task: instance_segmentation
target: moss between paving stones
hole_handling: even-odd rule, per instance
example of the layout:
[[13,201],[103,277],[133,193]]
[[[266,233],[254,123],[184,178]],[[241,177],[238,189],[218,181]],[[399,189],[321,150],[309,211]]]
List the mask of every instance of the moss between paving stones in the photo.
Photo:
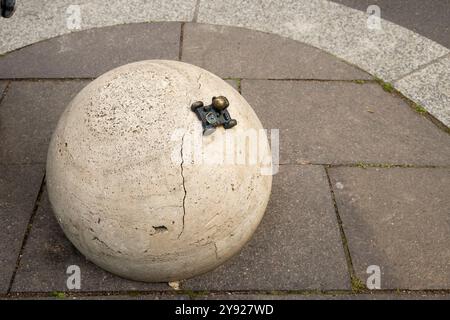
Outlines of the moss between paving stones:
[[366,286],[363,281],[356,276],[352,274],[351,279],[352,291],[356,293],[362,293],[368,291],[367,287]]
[[377,82],[383,89],[385,91],[389,93],[397,95],[401,98],[410,106],[412,110],[419,114],[427,117],[431,121],[440,129],[449,134],[450,134],[450,127],[448,127],[439,120],[429,113],[424,107],[408,98],[398,90],[390,83],[386,82],[379,78],[375,78],[375,82]]

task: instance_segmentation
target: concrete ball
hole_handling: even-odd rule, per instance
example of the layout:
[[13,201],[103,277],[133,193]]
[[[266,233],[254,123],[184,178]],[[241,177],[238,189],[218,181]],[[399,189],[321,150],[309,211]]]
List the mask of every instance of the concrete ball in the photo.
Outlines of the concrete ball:
[[[266,135],[259,120],[251,107],[241,95],[222,79],[199,67],[177,61],[149,60],[125,65],[109,71],[86,86],[70,103],[61,117],[51,139],[47,162],[47,189],[54,213],[65,234],[79,251],[97,265],[117,275],[134,280],[153,282],[182,280],[214,269],[239,251],[252,235],[263,217],[271,193],[272,175],[263,173],[270,166],[271,154]],[[239,124],[227,130],[219,126],[212,135],[202,136],[202,124],[190,107],[197,100],[209,105],[213,96],[225,96],[230,104],[227,110]],[[253,150],[250,141],[257,133],[257,148]],[[257,162],[247,154],[258,152]],[[244,152],[244,161],[236,160]],[[231,152],[224,152],[228,145]]]

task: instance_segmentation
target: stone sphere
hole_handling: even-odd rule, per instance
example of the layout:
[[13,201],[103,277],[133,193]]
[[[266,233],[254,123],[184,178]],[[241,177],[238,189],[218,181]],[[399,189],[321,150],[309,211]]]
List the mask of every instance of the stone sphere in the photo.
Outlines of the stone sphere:
[[[250,238],[261,221],[271,192],[272,176],[263,171],[270,167],[271,155],[267,137],[257,116],[245,99],[225,81],[205,70],[189,64],[174,61],[148,60],[125,65],[109,71],[86,86],[71,102],[61,117],[51,139],[47,162],[47,187],[50,201],[57,219],[64,232],[77,249],[91,261],[108,271],[129,279],[152,282],[181,280],[212,270],[237,253]],[[197,100],[210,105],[213,96],[225,96],[229,102],[228,110],[232,118],[237,120],[237,125],[229,130],[219,126],[214,133],[208,136],[202,135],[202,123],[190,107]],[[255,162],[253,152],[255,132],[259,132],[257,146],[258,156]],[[235,159],[244,154],[245,161]]]

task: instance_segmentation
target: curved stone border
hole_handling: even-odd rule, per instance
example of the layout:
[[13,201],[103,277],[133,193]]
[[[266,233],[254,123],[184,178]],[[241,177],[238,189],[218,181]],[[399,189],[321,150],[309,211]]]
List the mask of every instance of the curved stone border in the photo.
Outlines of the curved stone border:
[[[13,18],[0,20],[0,54],[46,39],[59,35],[85,29],[127,23],[158,21],[186,21],[242,27],[276,34],[303,42],[328,52],[358,67],[387,82],[392,82],[396,88],[406,96],[427,109],[431,114],[450,127],[450,50],[432,41],[409,30],[385,20],[381,20],[382,30],[372,30],[367,27],[368,16],[363,12],[326,0],[293,0],[278,2],[266,0],[176,0],[168,2],[163,0],[142,1],[138,0],[111,0],[106,2],[99,0],[59,0],[45,1],[24,0],[19,2],[18,10]],[[81,14],[81,24],[79,30],[69,30],[66,19],[74,13],[67,8],[78,4]]]

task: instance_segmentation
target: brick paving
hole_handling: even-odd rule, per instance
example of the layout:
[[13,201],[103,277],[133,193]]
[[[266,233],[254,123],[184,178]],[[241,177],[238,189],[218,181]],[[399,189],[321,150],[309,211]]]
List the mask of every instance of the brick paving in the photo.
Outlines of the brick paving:
[[[8,87],[0,102],[0,220],[5,229],[0,235],[0,297],[50,297],[59,292],[80,297],[137,296],[144,298],[176,297],[182,298],[213,298],[218,296],[255,297],[331,298],[392,298],[429,296],[445,298],[450,294],[450,240],[449,235],[450,135],[426,116],[414,110],[403,97],[386,91],[366,73],[312,47],[276,36],[237,28],[175,23],[146,23],[94,29],[41,42],[0,57],[0,93]],[[52,214],[43,182],[48,140],[60,114],[74,95],[94,77],[118,65],[144,59],[180,59],[217,73],[240,91],[253,107],[266,128],[280,128],[281,171],[274,178],[271,199],[263,221],[252,239],[238,255],[214,271],[181,283],[182,291],[176,292],[165,283],[147,284],[122,279],[102,270],[84,259],[63,235]],[[370,295],[361,286],[368,277],[366,270],[369,265],[379,265],[382,273],[382,290]],[[79,265],[82,272],[82,290],[69,292],[66,288],[66,267],[73,264]]]

